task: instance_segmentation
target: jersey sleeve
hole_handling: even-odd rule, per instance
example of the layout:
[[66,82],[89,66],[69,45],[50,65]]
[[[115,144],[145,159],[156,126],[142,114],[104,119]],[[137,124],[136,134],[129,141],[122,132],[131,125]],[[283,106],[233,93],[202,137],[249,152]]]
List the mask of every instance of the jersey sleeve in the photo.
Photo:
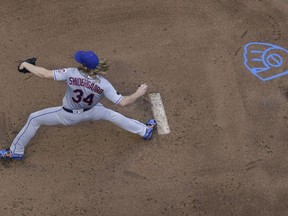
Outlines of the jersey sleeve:
[[123,97],[120,93],[116,91],[114,87],[113,87],[111,83],[107,82],[107,86],[105,90],[104,91],[104,96],[109,100],[115,104],[118,104],[123,98]]
[[60,69],[52,70],[54,79],[56,81],[60,81],[67,80],[69,76],[69,74],[74,70],[71,68],[62,68],[64,69]]

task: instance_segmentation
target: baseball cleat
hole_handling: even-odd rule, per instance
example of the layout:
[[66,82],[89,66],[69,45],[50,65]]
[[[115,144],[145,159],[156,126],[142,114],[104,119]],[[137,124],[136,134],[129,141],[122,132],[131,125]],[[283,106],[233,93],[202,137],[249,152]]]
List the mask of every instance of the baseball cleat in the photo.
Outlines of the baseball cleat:
[[152,136],[154,129],[156,129],[157,123],[155,120],[156,119],[150,119],[146,125],[146,132],[144,136],[143,137],[144,140],[149,140]]
[[18,154],[12,153],[10,149],[3,149],[1,150],[0,151],[0,158],[2,158],[6,160],[10,159],[15,160],[23,160],[24,158],[24,154]]

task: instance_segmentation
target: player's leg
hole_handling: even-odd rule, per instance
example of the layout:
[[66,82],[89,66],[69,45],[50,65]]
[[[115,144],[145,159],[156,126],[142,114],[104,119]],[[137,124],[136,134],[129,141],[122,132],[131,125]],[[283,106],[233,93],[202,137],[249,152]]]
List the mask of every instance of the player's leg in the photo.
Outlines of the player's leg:
[[152,137],[153,130],[156,126],[156,121],[152,119],[147,123],[149,124],[144,124],[135,119],[129,118],[113,110],[107,108],[102,105],[97,105],[92,109],[93,114],[92,116],[93,120],[107,120],[121,128],[135,134],[137,134],[145,139],[150,139],[151,135]]
[[60,115],[63,111],[62,107],[51,107],[53,108],[49,108],[38,111],[31,114],[30,115],[25,125],[14,139],[10,147],[11,152],[17,154],[24,154],[24,151],[25,147],[34,136],[36,132],[41,125],[53,125],[64,124],[63,119]]

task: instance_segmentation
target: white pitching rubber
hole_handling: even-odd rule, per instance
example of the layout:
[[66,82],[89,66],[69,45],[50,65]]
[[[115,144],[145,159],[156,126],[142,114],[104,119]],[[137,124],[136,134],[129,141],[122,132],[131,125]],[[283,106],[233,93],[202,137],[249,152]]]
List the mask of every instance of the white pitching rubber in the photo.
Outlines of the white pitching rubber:
[[156,119],[157,124],[157,128],[158,134],[168,134],[172,131],[170,131],[164,107],[162,101],[160,93],[153,93],[148,95],[150,100],[150,102],[152,105],[152,110],[155,121]]

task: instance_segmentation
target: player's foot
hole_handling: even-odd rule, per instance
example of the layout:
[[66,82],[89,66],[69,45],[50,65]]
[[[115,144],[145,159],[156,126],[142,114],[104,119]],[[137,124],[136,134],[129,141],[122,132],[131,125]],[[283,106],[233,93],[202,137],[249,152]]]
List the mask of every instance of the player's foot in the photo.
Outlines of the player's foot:
[[18,154],[12,153],[10,149],[3,149],[1,150],[0,151],[0,158],[2,158],[6,160],[10,159],[15,160],[23,160],[24,158],[24,154]]
[[154,119],[150,119],[146,125],[146,132],[144,136],[143,135],[143,139],[148,140],[151,138],[153,133],[154,129],[156,129],[157,123]]

